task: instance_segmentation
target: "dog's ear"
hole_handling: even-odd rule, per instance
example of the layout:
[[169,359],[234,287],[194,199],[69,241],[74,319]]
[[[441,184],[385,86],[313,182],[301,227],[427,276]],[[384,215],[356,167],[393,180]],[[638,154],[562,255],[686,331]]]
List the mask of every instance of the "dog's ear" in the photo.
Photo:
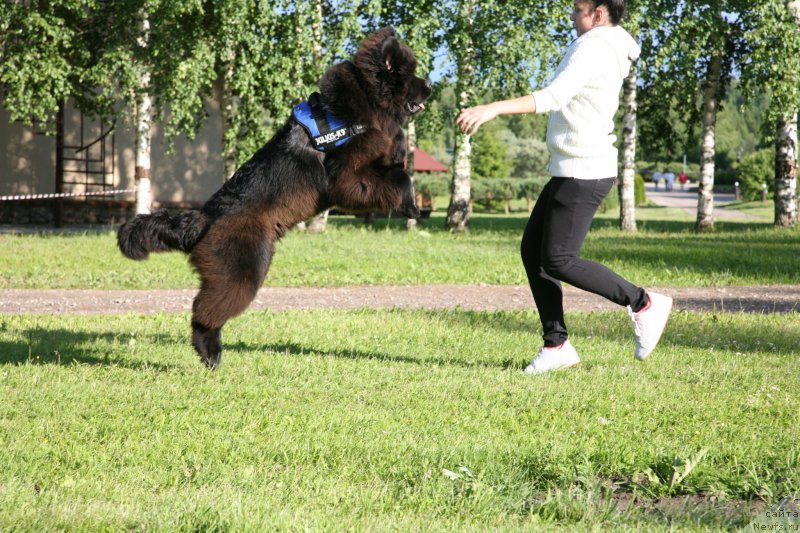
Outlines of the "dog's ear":
[[382,42],[380,52],[381,64],[391,73],[396,67],[401,59],[401,50],[399,41],[394,36],[390,36]]

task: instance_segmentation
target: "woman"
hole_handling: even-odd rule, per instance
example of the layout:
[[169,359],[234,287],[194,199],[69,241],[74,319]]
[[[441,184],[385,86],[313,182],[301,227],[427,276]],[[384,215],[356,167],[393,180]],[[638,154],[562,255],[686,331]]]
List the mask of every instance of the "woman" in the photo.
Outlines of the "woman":
[[483,124],[501,114],[548,113],[547,144],[551,155],[549,170],[552,176],[536,203],[522,239],[521,254],[543,328],[544,345],[524,372],[536,374],[577,365],[581,360],[569,341],[564,316],[561,281],[602,296],[620,305],[627,306],[633,320],[636,339],[635,357],[642,361],[653,351],[661,336],[672,306],[672,298],[636,287],[603,265],[578,258],[578,253],[591,225],[592,218],[603,199],[610,191],[617,175],[617,151],[614,146],[613,119],[619,104],[620,88],[640,50],[634,39],[618,24],[624,13],[624,0],[575,0],[571,18],[578,36],[568,48],[550,85],[529,95],[465,109],[459,115],[457,123],[463,132],[471,135]]

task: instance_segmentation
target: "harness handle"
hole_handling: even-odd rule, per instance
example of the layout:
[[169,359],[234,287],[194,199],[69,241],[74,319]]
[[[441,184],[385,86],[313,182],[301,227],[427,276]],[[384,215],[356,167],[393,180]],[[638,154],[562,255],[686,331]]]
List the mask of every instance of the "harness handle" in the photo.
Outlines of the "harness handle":
[[321,95],[317,92],[313,92],[308,99],[308,103],[312,113],[312,117],[316,119],[326,117],[326,112],[324,108],[322,103],[322,99]]

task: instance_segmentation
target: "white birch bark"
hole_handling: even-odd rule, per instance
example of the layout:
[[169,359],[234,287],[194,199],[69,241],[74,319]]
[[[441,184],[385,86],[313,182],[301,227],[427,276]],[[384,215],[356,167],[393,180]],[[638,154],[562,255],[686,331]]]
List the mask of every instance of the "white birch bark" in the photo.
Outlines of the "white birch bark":
[[695,227],[697,231],[710,231],[714,229],[713,206],[713,194],[715,163],[715,130],[718,104],[717,97],[723,58],[722,51],[718,50],[712,55],[705,84],[703,96],[703,131],[701,151],[701,172],[698,196],[697,219]]
[[789,117],[779,123],[777,128],[776,137],[775,182],[775,214],[774,221],[776,226],[787,227],[794,226],[798,221],[797,170],[797,125],[798,115],[796,111]]
[[470,212],[471,182],[471,151],[470,136],[463,134],[460,130],[456,132],[454,161],[450,203],[447,216],[447,227],[457,232],[466,231]]
[[[312,24],[312,54],[316,63],[319,64],[322,60],[322,45],[323,5],[322,0],[315,0],[315,11],[314,20]],[[308,230],[313,233],[320,233],[325,231],[327,226],[329,211],[326,210],[308,220]]]
[[[796,110],[787,114],[785,120],[778,124],[776,133],[775,188],[775,225],[783,227],[790,227],[798,224],[798,210],[800,210],[800,199],[797,193],[797,158],[798,150],[797,127],[798,115]],[[790,0],[786,2],[787,9],[794,17],[796,22],[800,26],[800,1]]]
[[234,51],[229,49],[226,55],[221,95],[221,116],[222,120],[223,172],[224,172],[223,181],[229,180],[237,170],[235,140],[230,143],[226,142],[227,138],[235,139],[235,136],[231,135],[233,112],[233,97],[232,80],[234,72],[233,62],[234,60]]
[[[406,171],[411,179],[413,185],[414,180],[415,162],[416,136],[416,131],[415,122],[412,117],[408,122],[407,131],[407,146]],[[415,229],[417,226],[417,220],[409,217],[406,221],[406,229]],[[415,200],[417,203],[417,207],[420,208],[421,204],[417,200],[418,195],[415,194]]]
[[[152,202],[151,183],[151,136],[152,114],[152,101],[150,93],[150,73],[148,67],[143,64],[140,76],[139,90],[136,95],[136,112],[135,179],[137,188],[136,199],[136,214],[150,214]],[[142,33],[138,40],[139,47],[146,47],[149,30],[149,20],[145,14],[140,25]]]
[[624,107],[623,126],[622,159],[622,173],[620,181],[620,230],[631,232],[637,232],[635,209],[635,164],[637,121],[637,63],[633,63],[629,74],[624,81],[623,90],[623,103]]
[[[470,157],[471,153],[470,136],[462,133],[456,125],[455,130],[453,173],[451,184],[451,196],[445,226],[453,231],[462,232],[466,230],[468,221],[471,211],[470,207],[471,195],[471,170]],[[467,0],[461,5],[460,16],[465,23],[462,47],[463,54],[458,65],[458,79],[456,88],[458,97],[459,110],[466,108],[472,100],[474,81],[474,67],[473,62],[475,53],[470,35],[473,24],[476,0]]]

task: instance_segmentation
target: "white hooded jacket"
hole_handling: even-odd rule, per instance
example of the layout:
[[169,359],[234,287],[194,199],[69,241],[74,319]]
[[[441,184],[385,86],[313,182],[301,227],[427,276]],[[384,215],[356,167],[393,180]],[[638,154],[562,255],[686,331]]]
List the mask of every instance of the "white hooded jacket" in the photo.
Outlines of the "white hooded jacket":
[[619,105],[619,95],[623,80],[629,74],[631,63],[639,57],[640,49],[633,37],[620,26],[601,26],[589,30],[571,44],[558,67],[551,83],[546,87],[532,93],[535,100],[537,113],[550,113],[547,131],[547,143],[551,156],[548,170],[552,176],[569,177],[580,179],[596,179],[616,177],[618,172],[616,141],[613,118]]

